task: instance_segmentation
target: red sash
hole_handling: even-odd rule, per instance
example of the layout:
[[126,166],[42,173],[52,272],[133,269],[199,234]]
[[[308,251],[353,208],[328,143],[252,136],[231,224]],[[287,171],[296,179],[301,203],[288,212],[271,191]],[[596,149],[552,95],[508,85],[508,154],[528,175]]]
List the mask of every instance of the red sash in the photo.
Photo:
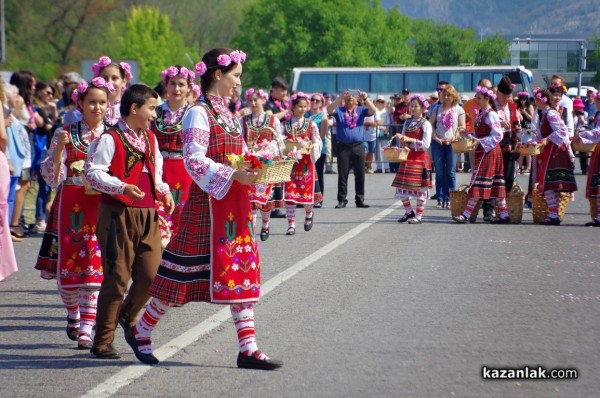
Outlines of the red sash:
[[185,168],[183,159],[167,159],[163,159],[163,181],[169,185],[173,199],[175,204],[175,208],[171,216],[166,216],[165,209],[161,201],[157,201],[157,209],[159,216],[163,217],[169,227],[173,237],[176,235],[182,210],[188,198],[190,187],[193,181]]
[[222,303],[248,302],[253,300],[257,301],[260,295],[260,262],[257,242],[254,240],[253,221],[253,216],[246,188],[235,181],[226,196],[220,200],[210,197],[211,230],[211,302]]
[[95,234],[100,195],[85,195],[83,186],[73,185],[64,185],[60,196],[58,229],[58,237],[59,245],[57,277],[59,286],[66,287],[100,286],[103,279],[103,274],[99,244]]

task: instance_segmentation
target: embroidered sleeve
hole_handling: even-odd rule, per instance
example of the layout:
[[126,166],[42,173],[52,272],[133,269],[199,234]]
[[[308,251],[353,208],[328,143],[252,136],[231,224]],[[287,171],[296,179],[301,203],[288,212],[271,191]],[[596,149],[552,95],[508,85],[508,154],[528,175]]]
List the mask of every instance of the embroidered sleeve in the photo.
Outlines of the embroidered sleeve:
[[550,109],[547,114],[547,118],[553,132],[547,138],[556,145],[559,146],[564,143],[569,145],[569,133],[566,125],[562,120],[561,116],[556,110]]
[[43,178],[52,189],[56,189],[65,180],[67,171],[65,165],[66,155],[66,151],[64,148],[61,156],[62,160],[58,170],[55,172],[53,159],[53,155],[56,149],[59,135],[58,133],[63,130],[61,126],[56,131],[52,139],[50,146],[47,151],[47,156],[40,164],[40,171]]
[[587,130],[579,132],[579,137],[580,137],[583,144],[594,144],[600,142],[600,125],[599,127],[592,130]]
[[322,145],[322,140],[320,136],[319,130],[316,124],[311,120],[309,123],[310,137],[312,144],[311,152],[310,154],[312,163],[314,163],[318,160],[321,155]]
[[163,170],[163,159],[162,155],[160,151],[158,140],[154,136],[154,144],[155,166],[155,190],[156,196],[159,201],[162,200],[167,193],[170,193],[170,188],[168,184],[162,180]]
[[432,135],[432,126],[429,121],[425,120],[422,125],[423,135],[422,140],[415,140],[413,147],[416,151],[422,151],[426,150],[430,147]]
[[278,118],[274,118],[274,128],[276,132],[274,136],[274,140],[272,141],[272,145],[273,153],[283,156],[285,155],[285,146],[282,134],[282,129],[280,121]]
[[497,112],[490,111],[486,117],[485,121],[487,125],[491,128],[490,135],[480,139],[480,144],[486,153],[490,151],[499,144],[503,136],[503,131],[501,127],[500,118]]
[[210,136],[210,127],[207,112],[202,106],[194,106],[185,116],[183,120],[183,137],[184,145],[183,150],[184,164],[188,173],[199,187],[210,195],[218,199],[222,199],[228,191],[233,181],[233,177],[234,169],[230,166],[214,162],[214,161],[206,156],[209,144]]
[[123,194],[126,186],[126,184],[118,178],[110,175],[108,171],[115,152],[115,144],[112,136],[108,134],[104,134],[92,143],[88,150],[87,160],[85,166],[85,177],[94,189],[109,194]]

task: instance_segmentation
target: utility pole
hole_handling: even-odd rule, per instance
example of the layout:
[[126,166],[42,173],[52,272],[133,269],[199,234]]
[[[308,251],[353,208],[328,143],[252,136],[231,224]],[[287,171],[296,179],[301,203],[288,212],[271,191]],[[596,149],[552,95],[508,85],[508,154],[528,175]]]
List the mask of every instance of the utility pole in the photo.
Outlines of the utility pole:
[[586,68],[586,52],[587,52],[584,41],[580,41],[579,43],[578,60],[578,85],[577,96],[580,97],[581,95],[582,73]]
[[5,62],[5,19],[4,4],[4,0],[0,0],[0,62]]

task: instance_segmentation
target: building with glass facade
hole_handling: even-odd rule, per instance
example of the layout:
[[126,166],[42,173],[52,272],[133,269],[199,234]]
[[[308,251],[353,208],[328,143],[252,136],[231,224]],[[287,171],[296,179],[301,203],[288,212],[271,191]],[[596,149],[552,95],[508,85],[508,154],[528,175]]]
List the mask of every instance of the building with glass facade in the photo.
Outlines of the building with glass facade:
[[514,38],[510,46],[511,60],[511,65],[522,65],[534,74],[534,85],[544,85],[548,83],[552,75],[557,74],[561,75],[565,78],[567,87],[578,86],[578,61],[581,48],[585,48],[587,52],[587,62],[582,74],[582,85],[596,86],[590,81],[600,66],[590,62],[590,55],[595,49],[594,42],[582,38],[548,37],[536,36],[537,37]]

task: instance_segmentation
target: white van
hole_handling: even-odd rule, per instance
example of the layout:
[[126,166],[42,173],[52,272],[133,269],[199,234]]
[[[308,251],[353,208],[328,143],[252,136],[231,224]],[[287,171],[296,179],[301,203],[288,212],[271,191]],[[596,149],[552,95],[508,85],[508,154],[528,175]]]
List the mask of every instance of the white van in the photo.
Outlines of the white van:
[[[587,93],[588,90],[597,91],[599,91],[597,89],[591,86],[581,86],[580,95],[581,98],[585,100]],[[572,87],[567,89],[567,96],[573,99],[578,96],[577,95],[578,89],[577,87]]]

